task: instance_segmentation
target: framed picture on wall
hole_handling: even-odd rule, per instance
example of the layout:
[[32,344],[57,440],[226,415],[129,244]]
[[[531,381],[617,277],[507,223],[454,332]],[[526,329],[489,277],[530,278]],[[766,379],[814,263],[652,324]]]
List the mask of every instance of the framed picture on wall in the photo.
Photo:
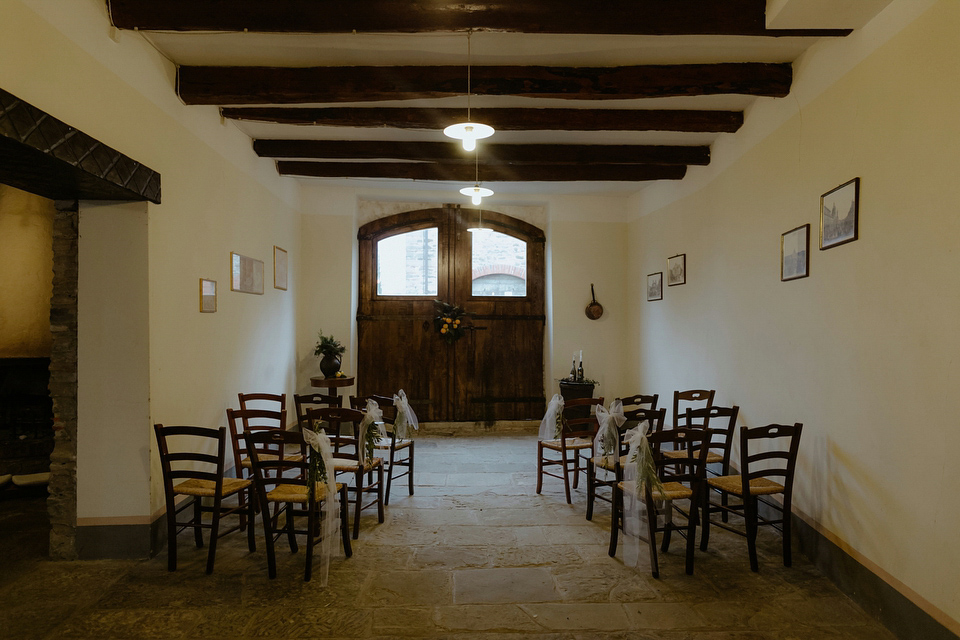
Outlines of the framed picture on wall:
[[647,301],[653,301],[662,300],[662,286],[663,272],[658,272],[647,275]]
[[685,262],[685,254],[679,254],[668,258],[667,264],[667,282],[668,286],[673,286],[685,284],[686,279]]
[[214,280],[200,278],[200,313],[213,313],[217,311],[217,282]]
[[274,246],[274,288],[283,290],[287,290],[287,252],[280,247]]
[[255,259],[231,252],[231,290],[236,291],[261,295],[265,292],[263,286],[264,268],[263,261]]
[[781,281],[787,281],[807,277],[809,273],[809,238],[810,224],[805,224],[781,235]]
[[858,221],[860,178],[857,177],[829,191],[821,196],[820,225],[820,249],[822,250],[857,240],[858,236]]

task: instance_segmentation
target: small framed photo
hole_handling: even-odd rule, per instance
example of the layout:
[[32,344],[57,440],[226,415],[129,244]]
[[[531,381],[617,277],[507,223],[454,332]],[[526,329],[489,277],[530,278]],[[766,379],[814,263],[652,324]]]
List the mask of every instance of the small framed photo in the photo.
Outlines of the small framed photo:
[[274,245],[274,288],[283,290],[287,290],[287,251]]
[[685,284],[686,279],[685,262],[685,254],[679,254],[668,258],[667,264],[667,282],[668,286],[673,286]]
[[200,313],[215,313],[217,310],[217,282],[214,280],[200,278]]
[[858,219],[860,178],[857,177],[829,191],[821,196],[820,226],[820,249],[822,250],[857,240],[858,236]]
[[805,224],[781,235],[781,281],[787,281],[807,277],[809,273],[809,240],[810,224]]
[[264,262],[231,251],[231,291],[235,291],[260,295],[264,293]]
[[647,275],[647,292],[646,297],[647,301],[655,301],[662,300],[662,286],[663,272],[658,272]]

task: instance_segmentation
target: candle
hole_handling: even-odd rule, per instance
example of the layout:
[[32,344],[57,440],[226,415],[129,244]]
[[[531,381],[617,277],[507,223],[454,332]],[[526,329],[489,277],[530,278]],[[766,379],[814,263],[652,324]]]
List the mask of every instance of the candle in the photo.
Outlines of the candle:
[[579,359],[581,365],[582,363],[582,348],[579,352]]

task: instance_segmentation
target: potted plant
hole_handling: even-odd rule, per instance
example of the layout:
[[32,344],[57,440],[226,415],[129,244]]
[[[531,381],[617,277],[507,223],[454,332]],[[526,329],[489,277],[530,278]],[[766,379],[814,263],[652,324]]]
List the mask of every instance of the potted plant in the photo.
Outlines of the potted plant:
[[326,336],[321,330],[318,335],[318,341],[315,348],[314,355],[321,358],[319,363],[321,371],[325,378],[335,377],[340,372],[341,364],[341,355],[345,352],[345,347],[336,339],[332,335]]

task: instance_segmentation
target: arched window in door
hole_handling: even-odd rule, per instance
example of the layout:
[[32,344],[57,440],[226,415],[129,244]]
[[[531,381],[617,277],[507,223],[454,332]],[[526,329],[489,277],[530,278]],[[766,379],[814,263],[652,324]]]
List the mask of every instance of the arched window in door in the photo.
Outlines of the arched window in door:
[[[543,385],[544,269],[544,234],[540,229],[506,215],[483,211],[483,224],[488,230],[470,233],[467,229],[476,223],[477,212],[452,206],[403,213],[371,222],[359,229],[358,365],[357,380],[359,395],[391,394],[403,387],[422,420],[476,420],[540,418],[545,404]],[[464,307],[471,314],[465,336],[451,345],[437,333],[433,323],[436,299]]]

